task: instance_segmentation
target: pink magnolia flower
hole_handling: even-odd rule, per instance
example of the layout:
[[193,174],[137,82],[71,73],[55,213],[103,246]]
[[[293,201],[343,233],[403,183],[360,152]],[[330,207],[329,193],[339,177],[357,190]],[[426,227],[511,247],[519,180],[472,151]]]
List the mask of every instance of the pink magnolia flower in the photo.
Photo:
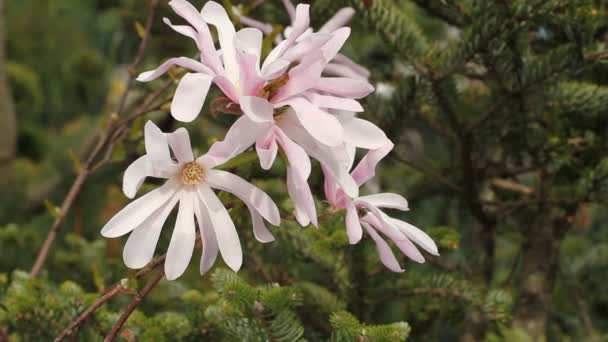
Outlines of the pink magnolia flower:
[[123,191],[129,198],[133,198],[147,176],[168,179],[162,186],[145,194],[128,205],[113,217],[103,228],[101,232],[103,236],[113,238],[131,233],[124,247],[123,258],[126,265],[131,268],[142,268],[151,260],[163,226],[173,208],[180,203],[175,226],[170,242],[165,263],[165,272],[168,280],[172,280],[181,276],[188,266],[193,253],[196,238],[195,217],[198,224],[203,245],[200,267],[201,274],[209,270],[214,263],[219,251],[227,265],[236,271],[242,266],[242,250],[235,226],[227,211],[212,189],[216,189],[232,193],[246,204],[252,217],[254,234],[260,242],[271,242],[274,238],[264,224],[264,219],[274,225],[280,225],[279,210],[271,199],[266,193],[239,177],[225,171],[213,169],[214,165],[206,155],[195,159],[190,144],[189,135],[185,129],[181,128],[172,133],[164,133],[150,121],[145,125],[145,140],[146,154],[132,163],[125,172],[123,182]]
[[[355,196],[358,190],[356,184],[336,159],[345,142],[364,148],[376,148],[376,140],[370,146],[368,136],[382,131],[364,120],[350,120],[347,125],[330,111],[337,110],[360,112],[364,108],[355,100],[368,94],[374,89],[367,81],[345,77],[322,77],[323,70],[336,55],[350,34],[350,28],[341,28],[331,33],[311,33],[301,37],[309,28],[309,5],[299,5],[295,10],[293,25],[288,36],[273,49],[260,67],[262,32],[251,27],[236,32],[224,8],[213,1],[207,2],[200,13],[186,0],[174,0],[169,3],[174,11],[189,22],[192,26],[176,26],[167,20],[165,22],[178,32],[194,39],[201,52],[201,62],[183,57],[171,59],[155,70],[141,74],[138,79],[142,81],[150,81],[160,76],[173,65],[180,65],[196,72],[186,74],[179,83],[172,105],[172,114],[177,120],[192,121],[200,111],[211,82],[215,83],[231,101],[238,104],[244,115],[236,121],[223,141],[215,144],[208,153],[217,165],[233,157],[255,144],[263,168],[267,169],[272,165],[280,146],[284,150],[288,160],[287,180],[289,192],[296,206],[296,216],[302,225],[317,224],[315,204],[307,181],[310,172],[310,155],[328,167],[346,193]],[[215,26],[218,31],[222,59],[214,46],[207,24]]]
[[[404,211],[409,210],[407,200],[400,195],[389,193],[384,193],[353,197],[347,195],[334,180],[332,176],[326,173],[325,182],[325,192],[328,202],[336,208],[346,209],[346,215],[345,219],[347,235],[350,243],[355,244],[361,240],[363,232],[363,227],[375,243],[382,263],[393,272],[402,272],[403,270],[389,245],[379,233],[391,239],[399,249],[409,258],[418,263],[423,263],[425,260],[415,244],[433,255],[438,255],[438,250],[436,244],[428,235],[418,228],[406,222],[388,216],[381,208],[399,209]],[[351,174],[359,187],[374,177],[376,164],[391,151],[394,145],[389,142],[385,146],[369,152],[354,169]],[[351,150],[351,165],[354,158],[354,151]]]
[[[338,53],[331,62],[326,65],[324,69],[324,74],[346,77],[362,79],[368,80],[370,73],[368,69],[356,63],[346,56],[342,54]],[[337,11],[317,32],[324,33],[328,33],[333,32],[343,27],[348,23],[355,13],[354,9],[350,7],[344,7]],[[272,34],[275,28],[270,24],[261,22],[243,15],[239,13],[238,8],[235,7],[233,10],[244,25],[258,29],[266,35]],[[287,27],[284,32],[284,36],[289,36],[295,23],[296,15],[296,8],[290,0],[282,0],[285,8],[291,20],[292,25]],[[313,32],[311,27],[299,38],[302,38]],[[282,36],[277,36],[277,44],[282,41]]]

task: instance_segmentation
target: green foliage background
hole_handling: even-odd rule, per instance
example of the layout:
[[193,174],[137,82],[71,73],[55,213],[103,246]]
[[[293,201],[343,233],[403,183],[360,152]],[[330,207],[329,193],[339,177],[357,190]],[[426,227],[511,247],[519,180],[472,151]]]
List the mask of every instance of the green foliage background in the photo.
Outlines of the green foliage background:
[[[288,220],[272,230],[278,241],[263,246],[253,239],[248,216],[238,204],[230,210],[241,236],[245,257],[244,269],[236,275],[220,264],[202,278],[194,266],[178,281],[162,281],[130,319],[120,337],[127,341],[404,341],[534,341],[601,341],[608,338],[608,296],[604,288],[608,273],[608,93],[605,55],[608,27],[605,1],[567,0],[497,1],[451,0],[312,0],[313,25],[318,28],[340,7],[348,5],[358,9],[344,53],[370,69],[372,81],[380,91],[365,100],[366,117],[380,125],[398,146],[382,166],[375,186],[407,197],[412,212],[394,214],[428,231],[440,247],[441,256],[420,265],[401,259],[407,272],[395,275],[383,267],[369,238],[354,246],[348,245],[342,216],[330,213],[319,196],[320,228],[301,228]],[[96,133],[118,103],[128,68],[140,40],[133,23],[145,21],[147,0],[8,0],[6,4],[6,68],[15,105],[18,128],[18,149],[13,170],[0,194],[0,341],[50,341],[112,284],[123,279],[132,290],[141,287],[121,261],[123,239],[103,240],[98,231],[127,201],[120,189],[123,169],[142,152],[142,119],[134,124],[128,139],[115,150],[112,163],[92,175],[67,219],[41,277],[33,280],[28,274],[57,209],[75,176],[75,167],[91,148]],[[161,23],[161,16],[176,17],[162,1],[142,69],[149,69],[170,56],[195,54],[192,46]],[[288,215],[291,211],[280,164],[266,174],[254,162],[234,166],[237,173],[265,189]],[[121,294],[97,311],[77,332],[74,341],[101,341],[131,298]],[[212,117],[206,107],[201,118],[188,126],[201,153],[213,141],[221,138],[233,117]],[[289,23],[279,1],[268,1],[248,15],[284,26]],[[163,111],[147,115],[166,131],[180,126]],[[160,82],[136,85],[129,102],[159,86]],[[322,180],[318,169],[310,179],[316,194],[322,194]],[[165,252],[172,225],[167,223],[157,254]],[[253,1],[231,1],[245,12]],[[547,322],[540,330],[525,324]],[[193,1],[198,8],[205,1]]]

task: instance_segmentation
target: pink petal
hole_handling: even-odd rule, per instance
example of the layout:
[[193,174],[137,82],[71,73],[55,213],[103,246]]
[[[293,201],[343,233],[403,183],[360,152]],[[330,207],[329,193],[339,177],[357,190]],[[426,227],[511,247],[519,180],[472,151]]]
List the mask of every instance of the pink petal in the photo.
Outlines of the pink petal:
[[171,158],[168,142],[164,133],[151,121],[147,121],[144,128],[144,137],[145,147],[148,159],[154,168],[155,169],[161,172],[169,172],[174,171],[175,165]]
[[370,74],[369,70],[366,68],[356,63],[346,56],[342,54],[337,54],[334,58],[333,62],[339,63],[346,66],[350,68],[359,75],[362,76],[359,78],[363,78],[365,79],[369,78]]
[[329,146],[338,146],[344,142],[344,134],[342,126],[335,116],[324,111],[315,106],[307,100],[300,97],[296,97],[284,102],[288,105],[293,108],[301,125],[306,129],[306,131],[320,143]]
[[311,172],[311,165],[309,157],[305,150],[300,146],[294,142],[280,129],[276,127],[275,132],[278,141],[282,148],[285,153],[287,160],[293,171],[298,173],[302,179],[308,179]]
[[216,76],[213,78],[213,82],[218,86],[225,96],[226,96],[231,100],[236,103],[238,103],[239,99],[239,93],[236,89],[233,82],[229,79],[227,77],[221,76]]
[[169,178],[173,176],[173,174],[169,172],[154,169],[154,168],[147,155],[145,155],[132,162],[126,170],[123,177],[123,192],[128,198],[133,199],[144,181],[146,177],[165,178]]
[[343,27],[333,32],[332,37],[322,49],[322,51],[325,61],[329,62],[335,57],[345,43],[349,36],[351,31],[349,27]]
[[349,7],[342,8],[320,28],[318,32],[332,32],[339,28],[345,26],[351,19],[355,13],[355,9]]
[[169,18],[163,18],[163,22],[177,32],[194,40],[197,46],[197,48],[201,49],[201,46],[199,44],[199,39],[198,34],[191,26],[183,25],[173,25]]
[[321,74],[325,65],[325,63],[321,56],[317,54],[313,54],[303,60],[302,63],[289,71],[289,80],[284,86],[280,88],[276,95],[270,100],[274,103],[278,103],[297,95],[298,95],[309,89],[315,87],[320,79]]
[[393,272],[404,272],[390,247],[382,237],[372,228],[367,224],[363,223],[363,226],[374,241],[380,258],[383,264]]
[[173,0],[169,2],[169,4],[175,12],[191,24],[198,33],[198,44],[203,62],[213,70],[215,74],[223,74],[224,70],[218,54],[215,48],[211,32],[198,11],[190,2],[183,0]]
[[306,179],[302,178],[299,172],[295,171],[293,167],[287,167],[287,184],[288,192],[294,203],[293,203],[296,210],[296,218],[300,225],[305,226],[310,222],[315,226],[318,227],[317,215],[314,200],[309,186]]
[[382,208],[390,208],[402,210],[404,211],[409,210],[407,200],[402,196],[397,194],[391,193],[381,193],[379,194],[375,194],[359,197],[359,200],[362,200],[374,206]]
[[316,85],[315,88],[316,90],[343,97],[358,99],[366,96],[374,90],[373,86],[364,80],[358,79],[335,77],[322,77]]
[[337,192],[337,185],[333,178],[333,176],[327,171],[326,167],[322,165],[322,168],[324,176],[324,190],[326,199],[331,206],[336,206],[337,204],[337,200],[336,196]]
[[234,40],[236,33],[235,29],[224,7],[213,1],[207,1],[201,11],[201,15],[204,21],[216,27],[218,33],[220,46],[221,46],[224,65],[228,78],[234,82],[238,81],[239,70],[235,52]]
[[291,0],[282,0],[284,6],[292,22],[295,20],[296,14],[296,10]]
[[256,142],[256,150],[260,163],[261,167],[265,170],[269,170],[272,166],[276,158],[278,151],[278,147],[273,127],[263,139],[258,139]]
[[425,263],[425,258],[416,247],[408,238],[404,240],[398,240],[394,241],[395,244],[402,252],[405,255],[410,259],[418,263]]
[[359,163],[351,173],[352,177],[354,178],[358,185],[362,185],[375,176],[375,169],[377,164],[391,151],[394,145],[390,140],[387,144],[380,148],[373,150],[369,151],[362,159]]
[[252,121],[260,123],[273,121],[274,106],[264,98],[253,96],[242,96],[239,102],[242,110],[244,114],[248,116]]
[[346,222],[346,228],[349,241],[350,244],[356,244],[361,240],[362,236],[362,230],[361,225],[357,211],[354,205],[351,202],[347,209],[345,220]]
[[341,110],[352,112],[361,112],[364,110],[358,101],[351,99],[333,96],[326,95],[322,95],[312,92],[306,92],[305,95],[311,102],[314,105],[323,108]]
[[347,65],[333,62],[335,63],[330,63],[326,65],[323,71],[323,74],[329,76],[334,76],[350,78],[354,79],[358,79],[367,80],[367,76],[364,76],[355,71],[354,69]]
[[176,58],[172,58],[166,61],[162,64],[157,69],[141,73],[137,78],[138,81],[143,82],[148,82],[156,79],[167,72],[171,67],[175,65],[200,73],[210,75],[214,75],[213,71],[201,63],[195,60],[189,58],[183,57]]
[[202,109],[213,78],[210,75],[186,73],[180,81],[176,90],[171,106],[171,111],[172,115],[176,120],[184,122],[191,122],[197,117]]
[[424,232],[418,228],[406,222],[392,218],[389,218],[389,222],[393,225],[406,236],[410,239],[428,252],[434,255],[439,255],[437,247],[434,241]]
[[290,61],[296,61],[301,59],[308,55],[308,54],[318,52],[318,49],[327,43],[333,36],[329,34],[311,34],[298,43],[293,47],[287,50],[281,58]]

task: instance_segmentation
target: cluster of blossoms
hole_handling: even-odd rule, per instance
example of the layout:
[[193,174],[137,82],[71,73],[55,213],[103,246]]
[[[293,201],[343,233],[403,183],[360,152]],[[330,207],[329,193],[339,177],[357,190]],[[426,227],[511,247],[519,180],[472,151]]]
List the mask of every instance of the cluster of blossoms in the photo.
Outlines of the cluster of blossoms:
[[[171,0],[168,5],[190,25],[174,25],[167,18],[164,22],[177,32],[193,39],[200,53],[200,60],[183,57],[171,58],[155,70],[142,73],[137,80],[144,82],[153,81],[176,65],[189,70],[179,82],[171,106],[171,114],[177,121],[190,122],[200,114],[211,85],[216,85],[241,115],[228,130],[224,140],[214,143],[205,155],[194,157],[187,132],[183,127],[171,133],[164,133],[150,121],[145,125],[145,142],[146,154],[131,164],[124,174],[123,190],[128,197],[133,198],[146,177],[166,178],[168,182],[129,204],[107,223],[101,234],[107,237],[117,237],[130,233],[123,252],[125,264],[131,268],[143,268],[152,258],[163,226],[173,208],[179,203],[179,208],[165,263],[167,279],[176,279],[186,270],[194,251],[198,225],[202,241],[201,274],[214,264],[218,251],[227,265],[237,272],[243,262],[242,250],[236,228],[226,209],[212,189],[230,192],[244,202],[251,214],[255,238],[263,243],[275,240],[265,224],[280,225],[279,210],[271,198],[263,191],[236,175],[214,168],[254,146],[262,168],[268,170],[273,164],[280,149],[287,160],[287,190],[294,204],[298,224],[318,226],[316,207],[308,182],[312,158],[320,162],[325,178],[325,196],[330,205],[346,211],[345,225],[350,243],[355,245],[362,237],[364,229],[375,242],[382,262],[392,271],[403,271],[390,247],[379,233],[391,239],[406,256],[417,262],[425,261],[414,243],[435,256],[438,251],[432,239],[418,228],[388,216],[380,208],[409,209],[403,196],[386,193],[359,197],[359,188],[374,176],[376,164],[393,149],[393,144],[377,126],[354,115],[364,110],[357,100],[371,93],[374,89],[367,81],[368,71],[338,53],[350,34],[349,27],[342,27],[352,14],[352,9],[343,9],[317,33],[310,28],[309,6],[301,4],[296,7],[285,1],[293,22],[262,63],[261,58],[264,31],[250,27],[236,31],[225,9],[216,2],[208,1],[200,12],[186,0]],[[352,172],[356,148],[369,150]],[[216,48],[209,25],[217,30],[220,49]]]

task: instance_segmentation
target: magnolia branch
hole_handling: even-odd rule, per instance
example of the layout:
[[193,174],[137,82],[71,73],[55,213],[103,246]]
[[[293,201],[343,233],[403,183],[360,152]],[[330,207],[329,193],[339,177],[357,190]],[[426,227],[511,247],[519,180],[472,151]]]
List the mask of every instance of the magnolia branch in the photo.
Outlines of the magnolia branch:
[[[112,139],[115,132],[133,120],[122,121],[116,122],[112,120],[106,129],[100,136],[97,144],[83,165],[79,169],[78,174],[61,206],[58,214],[53,222],[45,240],[39,252],[36,260],[31,270],[32,277],[36,277],[40,272],[45,263],[51,248],[62,225],[74,202],[81,191],[87,179],[95,168],[96,161],[103,151],[114,143]],[[135,75],[135,71],[138,67],[142,60],[148,44],[151,28],[154,21],[155,11],[159,1],[157,0],[151,0],[147,17],[144,36],[143,36],[134,61],[129,68],[129,74],[126,87],[117,106],[116,110],[111,117],[120,115],[125,109],[127,97],[131,89]],[[144,113],[150,111],[146,100],[134,113]]]

